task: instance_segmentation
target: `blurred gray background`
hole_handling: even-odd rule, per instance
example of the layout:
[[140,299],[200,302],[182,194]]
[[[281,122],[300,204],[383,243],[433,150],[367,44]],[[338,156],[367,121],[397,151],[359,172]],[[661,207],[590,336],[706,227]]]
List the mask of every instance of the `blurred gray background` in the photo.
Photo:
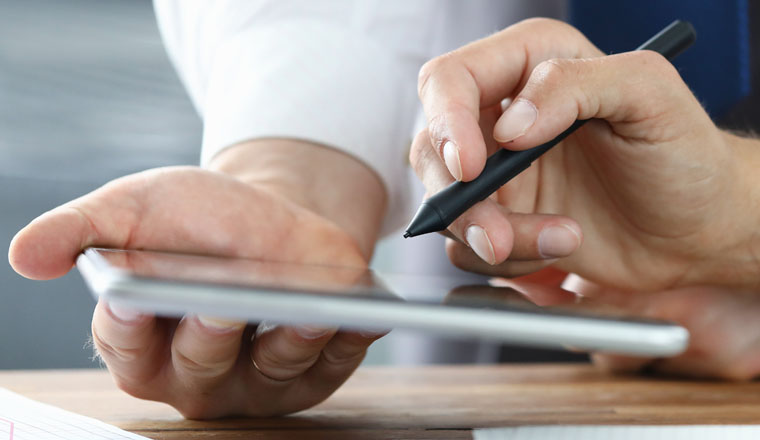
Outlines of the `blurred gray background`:
[[[173,164],[195,164],[198,160],[201,124],[167,58],[158,33],[150,0],[0,0],[0,249],[6,250],[15,232],[40,213],[87,192],[116,177],[148,168]],[[4,259],[0,263],[0,369],[94,366],[89,348],[85,349],[94,302],[75,271],[62,279],[43,282],[26,280],[15,274]]]

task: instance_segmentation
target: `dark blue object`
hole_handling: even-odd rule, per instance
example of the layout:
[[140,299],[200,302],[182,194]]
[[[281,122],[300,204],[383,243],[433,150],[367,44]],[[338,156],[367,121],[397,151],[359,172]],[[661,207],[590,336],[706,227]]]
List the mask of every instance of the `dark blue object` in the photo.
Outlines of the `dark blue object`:
[[713,118],[719,119],[751,91],[748,4],[746,0],[572,0],[569,4],[569,22],[578,28],[598,47],[606,53],[612,53],[629,51],[641,41],[674,20],[678,19],[691,22],[696,30],[698,37],[693,47],[674,62],[682,76]]

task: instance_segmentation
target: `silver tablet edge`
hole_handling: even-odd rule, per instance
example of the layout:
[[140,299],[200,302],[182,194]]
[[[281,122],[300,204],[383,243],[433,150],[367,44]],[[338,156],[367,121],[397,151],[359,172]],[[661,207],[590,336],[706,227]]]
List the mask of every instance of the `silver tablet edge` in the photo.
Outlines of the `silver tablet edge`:
[[653,356],[674,356],[684,351],[688,345],[689,335],[687,330],[677,325],[657,324],[533,314],[495,310],[459,308],[368,299],[349,301],[334,297],[301,295],[283,298],[282,292],[257,290],[253,296],[249,289],[232,286],[219,286],[213,293],[214,302],[210,304],[208,286],[157,281],[133,277],[110,266],[94,251],[88,250],[77,258],[77,266],[94,295],[129,306],[171,316],[183,315],[192,312],[253,321],[264,320],[292,324],[333,324],[340,321],[345,328],[381,329],[402,328],[426,330],[457,337],[476,337],[524,345],[557,348],[561,347],[621,354]]

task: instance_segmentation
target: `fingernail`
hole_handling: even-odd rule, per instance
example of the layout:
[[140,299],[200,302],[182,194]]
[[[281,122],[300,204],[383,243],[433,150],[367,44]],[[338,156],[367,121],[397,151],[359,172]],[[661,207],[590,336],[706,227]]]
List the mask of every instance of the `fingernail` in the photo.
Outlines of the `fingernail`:
[[487,263],[492,265],[496,262],[494,250],[491,241],[483,228],[477,225],[472,225],[467,228],[465,237],[468,244],[479,257]]
[[541,231],[538,238],[538,248],[539,252],[543,258],[554,258],[567,256],[577,249],[581,241],[579,233],[569,226],[565,225],[547,227]]
[[502,99],[502,100],[500,103],[500,108],[502,112],[502,113],[510,106],[512,102],[512,98],[507,97],[507,98]]
[[221,318],[202,316],[198,315],[197,318],[200,323],[205,327],[215,331],[221,332],[225,332],[229,331],[238,330],[244,327],[247,323]]
[[462,171],[458,147],[451,141],[446,141],[443,148],[443,153],[444,161],[448,169],[453,177],[459,182],[462,178]]
[[139,311],[135,309],[118,304],[114,303],[109,303],[108,307],[110,311],[117,319],[126,323],[136,322],[145,315]]
[[295,332],[300,336],[305,339],[316,339],[325,335],[329,333],[332,329],[322,327],[310,326],[299,326],[294,328]]
[[538,111],[533,103],[524,99],[518,99],[511,104],[501,116],[498,120],[493,130],[494,139],[500,142],[509,142],[523,135],[530,129],[537,119]]

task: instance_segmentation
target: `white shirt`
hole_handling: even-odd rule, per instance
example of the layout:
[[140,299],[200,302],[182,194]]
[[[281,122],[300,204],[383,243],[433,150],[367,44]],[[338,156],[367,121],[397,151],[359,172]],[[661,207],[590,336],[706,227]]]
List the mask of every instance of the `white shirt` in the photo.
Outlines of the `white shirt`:
[[503,28],[522,18],[538,15],[561,16],[563,2],[559,0],[473,0],[467,1],[439,0],[154,0],[158,23],[170,57],[205,123],[201,159],[202,166],[226,147],[254,138],[294,138],[307,140],[339,149],[361,160],[378,174],[386,187],[389,203],[384,229],[386,233],[408,221],[423,192],[415,179],[410,179],[407,155],[418,111],[416,88],[418,70],[426,60]]
[[[380,176],[388,192],[389,205],[383,229],[386,234],[408,222],[425,190],[411,172],[407,162],[408,147],[415,131],[424,126],[416,94],[417,73],[424,61],[531,16],[563,17],[564,0],[154,0],[159,26],[170,57],[204,121],[202,165],[226,147],[248,139],[281,137],[303,139],[336,148],[361,160]],[[479,359],[498,360],[499,348],[492,344],[431,343],[429,336],[395,331],[373,347],[395,363],[425,363],[456,359],[472,361],[473,348]],[[372,267],[388,272],[435,273],[453,269],[441,251],[443,238],[433,233],[402,244],[401,234],[394,234],[378,245]]]

